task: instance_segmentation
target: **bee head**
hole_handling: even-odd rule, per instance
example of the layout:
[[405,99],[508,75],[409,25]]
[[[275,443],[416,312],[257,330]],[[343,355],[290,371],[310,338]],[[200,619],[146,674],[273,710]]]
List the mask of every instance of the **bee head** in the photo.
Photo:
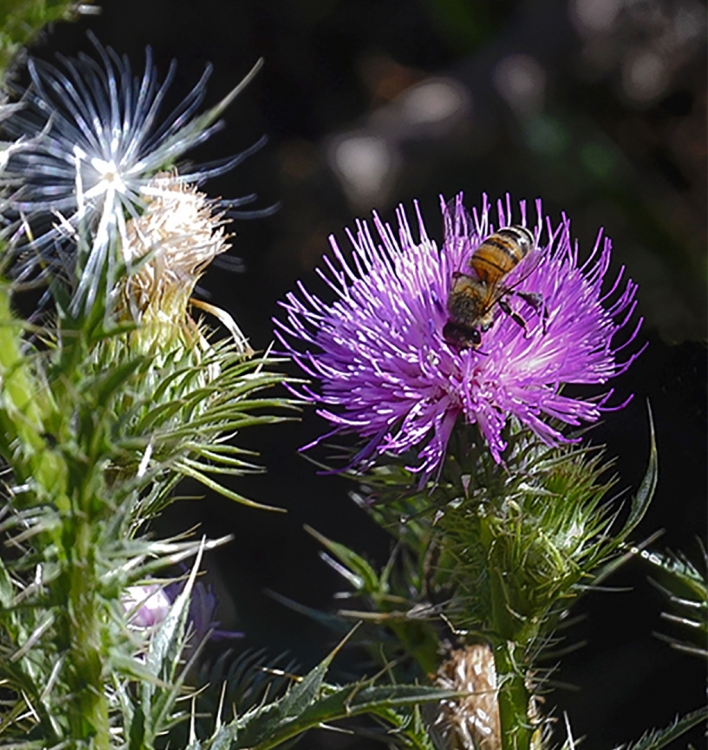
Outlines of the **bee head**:
[[446,342],[454,348],[460,350],[468,348],[477,349],[481,344],[481,334],[479,329],[465,326],[458,324],[453,321],[448,321],[443,328],[442,334]]

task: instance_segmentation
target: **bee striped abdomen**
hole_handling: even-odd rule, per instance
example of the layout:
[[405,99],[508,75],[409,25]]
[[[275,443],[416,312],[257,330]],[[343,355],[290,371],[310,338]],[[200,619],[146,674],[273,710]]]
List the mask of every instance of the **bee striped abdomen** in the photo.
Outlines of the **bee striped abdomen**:
[[532,244],[528,239],[528,231],[520,227],[508,227],[487,238],[476,250],[470,261],[470,265],[477,275],[479,279],[486,283],[495,283],[511,271],[528,253]]

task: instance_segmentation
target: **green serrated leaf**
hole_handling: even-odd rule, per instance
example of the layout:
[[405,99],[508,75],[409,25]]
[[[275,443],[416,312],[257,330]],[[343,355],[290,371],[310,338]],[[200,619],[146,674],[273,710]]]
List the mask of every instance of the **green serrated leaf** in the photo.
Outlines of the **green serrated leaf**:
[[358,736],[370,737],[381,742],[408,750],[441,750],[441,745],[436,745],[432,738],[435,729],[430,728],[422,718],[420,705],[414,705],[410,711],[402,708],[395,709],[381,709],[377,711],[376,717],[384,727],[377,732],[360,728],[356,730]]
[[304,711],[297,716],[279,721],[265,711],[252,717],[246,716],[234,723],[238,726],[238,739],[233,749],[250,748],[254,750],[269,750],[280,745],[284,741],[295,737],[312,728],[338,720],[364,714],[374,714],[385,720],[390,716],[390,711],[400,708],[408,708],[423,703],[438,702],[444,699],[460,698],[460,692],[414,685],[373,686],[367,683],[358,683],[341,687],[326,686]]
[[319,692],[332,661],[352,635],[356,629],[356,625],[345,638],[314,668],[304,677],[293,685],[293,686],[279,702],[279,711],[284,719],[300,715],[312,702]]
[[[229,750],[232,746],[233,742],[236,738],[234,732],[227,727],[223,726],[218,729],[209,742],[209,750]],[[191,744],[187,750],[192,750],[192,746]],[[198,750],[198,746],[193,750]]]
[[648,732],[637,742],[630,745],[625,745],[619,746],[614,750],[659,750],[667,746],[672,742],[680,738],[684,733],[708,719],[708,707],[704,707],[676,720],[666,728],[660,729],[655,729]]
[[145,660],[145,666],[156,677],[164,675],[166,664],[171,672],[170,664],[175,664],[181,648],[179,644],[183,642],[188,613],[191,594],[202,557],[204,546],[202,543],[197,554],[189,576],[182,590],[170,607],[167,615],[153,635],[148,653]]

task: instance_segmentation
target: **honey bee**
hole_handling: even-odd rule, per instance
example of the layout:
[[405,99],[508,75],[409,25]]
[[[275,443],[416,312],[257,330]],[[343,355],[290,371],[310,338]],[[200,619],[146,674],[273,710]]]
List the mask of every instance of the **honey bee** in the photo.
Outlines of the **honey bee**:
[[486,238],[475,250],[467,263],[472,274],[454,271],[452,285],[447,302],[448,321],[443,328],[443,336],[448,343],[458,348],[478,348],[482,340],[482,333],[491,327],[499,308],[526,331],[527,327],[524,318],[512,309],[505,298],[512,293],[525,301],[540,315],[545,326],[545,309],[540,294],[518,291],[514,287],[526,278],[528,274],[513,286],[505,285],[504,280],[531,251],[535,246],[534,236],[529,229],[518,224],[500,229]]

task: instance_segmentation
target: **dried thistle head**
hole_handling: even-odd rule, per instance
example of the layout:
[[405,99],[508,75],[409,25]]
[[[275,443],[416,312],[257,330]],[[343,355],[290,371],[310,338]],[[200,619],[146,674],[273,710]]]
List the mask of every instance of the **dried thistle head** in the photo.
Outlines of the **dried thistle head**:
[[244,337],[231,317],[223,310],[190,299],[197,281],[214,258],[229,249],[228,236],[225,230],[226,219],[218,201],[210,199],[195,187],[179,180],[174,170],[157,175],[144,190],[147,205],[144,213],[128,220],[122,251],[128,265],[136,270],[123,278],[119,305],[122,315],[136,320],[144,328],[177,327],[203,343],[203,336],[188,313],[188,305],[195,304],[217,316],[226,326],[245,353],[251,353]]
[[137,270],[126,279],[123,288],[124,304],[139,318],[172,319],[185,316],[187,304],[196,283],[209,263],[217,256],[229,248],[224,228],[226,221],[214,201],[191,185],[180,182],[173,173],[159,173],[145,189],[147,206],[143,214],[127,221],[123,254],[129,265]]
[[452,651],[436,673],[434,680],[437,687],[469,693],[465,697],[440,701],[438,713],[434,723],[449,750],[501,750],[502,745],[498,701],[497,679],[492,650],[487,644],[474,644]]

